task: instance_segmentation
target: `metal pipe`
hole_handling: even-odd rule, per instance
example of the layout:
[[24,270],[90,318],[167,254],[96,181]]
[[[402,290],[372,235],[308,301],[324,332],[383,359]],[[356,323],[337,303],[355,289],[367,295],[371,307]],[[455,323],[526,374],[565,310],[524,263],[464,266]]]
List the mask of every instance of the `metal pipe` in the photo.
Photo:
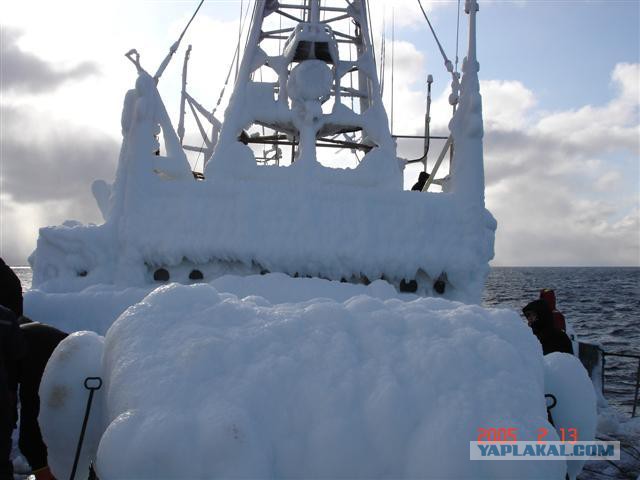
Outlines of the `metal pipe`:
[[632,413],[632,418],[634,418],[635,417],[638,401],[639,392],[640,388],[640,359],[638,363],[638,368],[636,374],[636,384],[635,388],[634,401]]
[[422,189],[423,192],[426,192],[435,179],[435,176],[445,156],[447,151],[453,144],[453,138],[451,135],[447,140],[432,170],[431,174],[425,183]]
[[430,125],[431,95],[431,91],[432,87],[433,79],[432,75],[428,75],[427,80],[427,105],[425,117],[424,150],[424,171],[427,172],[427,157],[430,146]]
[[74,480],[79,460],[90,413],[94,392],[102,387],[102,379],[99,377],[87,377],[84,382],[84,386],[89,392],[85,413],[77,446],[72,470],[70,476],[70,480]]
[[320,19],[319,0],[310,0],[309,19],[310,23],[319,23]]
[[[321,147],[342,149],[346,148],[351,149],[357,149],[365,151],[365,152],[370,150],[374,147],[352,142],[343,142],[326,139],[316,143],[316,147]],[[276,139],[249,138],[245,140],[245,144],[256,144],[279,145],[290,145],[294,147],[300,144],[294,140],[295,141],[283,141]]]
[[185,132],[184,122],[185,114],[186,89],[187,79],[187,73],[188,63],[192,46],[193,45],[189,45],[185,53],[183,65],[182,78],[182,86],[180,106],[180,115],[177,130],[177,132],[181,146],[183,143]]
[[640,355],[624,353],[618,353],[602,352],[605,354],[609,356],[615,356],[619,357],[632,358],[640,360]]
[[[417,139],[425,139],[425,135],[401,135],[395,134],[391,136],[394,138],[398,138]],[[446,140],[450,137],[446,136],[429,136],[430,139],[442,140]]]
[[606,353],[603,349],[602,354],[602,364],[601,379],[601,383],[602,393],[604,396],[605,390],[605,375],[606,357]]

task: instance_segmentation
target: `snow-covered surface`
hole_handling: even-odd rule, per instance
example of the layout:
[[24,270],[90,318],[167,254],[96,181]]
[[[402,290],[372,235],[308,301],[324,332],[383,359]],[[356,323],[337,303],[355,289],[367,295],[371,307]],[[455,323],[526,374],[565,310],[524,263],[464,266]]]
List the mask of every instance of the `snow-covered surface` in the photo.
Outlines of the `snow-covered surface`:
[[[205,284],[186,286],[174,284],[159,288],[121,315],[106,334],[100,371],[105,382],[90,435],[101,440],[96,454],[99,478],[201,478],[205,477],[442,478],[564,478],[565,462],[469,462],[469,441],[477,439],[479,427],[517,427],[520,439],[536,439],[537,429],[548,425],[545,407],[545,366],[538,341],[514,311],[485,309],[440,299],[423,298],[407,301],[360,295],[346,299],[305,300],[298,303],[275,303],[257,295],[241,298]],[[94,372],[96,356],[102,351],[86,333],[62,344],[47,368],[42,393],[46,400],[51,385]],[[55,445],[69,438],[56,427],[68,419],[76,422],[84,394],[52,409],[45,400],[41,417],[46,437]],[[272,298],[290,280],[268,275],[263,291],[273,290]],[[378,284],[367,288],[380,288],[384,297],[391,287]],[[73,355],[60,353],[77,341]],[[228,286],[238,280],[227,278]]]
[[[556,429],[565,429],[565,433],[574,428],[578,437],[573,440],[584,441],[591,441],[595,439],[597,420],[597,401],[594,386],[581,362],[576,356],[557,352],[544,356],[544,380],[546,393],[554,394],[558,403],[552,410],[552,416]],[[572,480],[581,470],[585,461],[567,461],[567,468],[569,476]]]
[[[47,319],[46,322],[66,332],[88,330],[104,335],[115,320],[129,307],[139,302],[157,287],[132,287],[124,289],[107,285],[96,285],[80,292],[68,293],[47,293],[40,290],[31,290],[25,293],[25,315],[37,319]],[[403,299],[414,299],[414,295],[400,294],[387,282],[380,280],[373,282],[369,286],[344,283],[314,278],[293,278],[283,274],[274,274],[243,276],[227,275],[211,280],[211,285],[219,291],[233,294],[241,298],[253,296],[262,297],[273,303],[298,303],[320,298],[327,298],[341,302],[358,295],[365,295],[383,300],[394,298]]]
[[46,319],[46,323],[67,332],[86,330],[95,332],[103,336],[116,318],[130,306],[142,300],[151,290],[150,288],[133,288],[121,289],[111,286],[95,286],[78,293],[47,293],[37,290],[31,290],[25,293],[25,315],[30,318],[37,319]]
[[[100,376],[102,372],[102,362],[104,343],[104,338],[92,332],[76,332],[62,341],[55,350],[46,367],[40,387],[40,414],[38,418],[44,441],[47,446],[49,466],[57,478],[69,478],[72,469],[79,437],[87,404],[88,392],[84,387],[85,378]],[[93,400],[89,419],[77,471],[78,478],[82,478],[89,470],[90,461],[94,458],[100,437],[100,432],[105,428],[102,424],[104,416],[102,410],[103,396],[95,395]]]
[[591,478],[609,478],[622,479],[635,478],[640,479],[640,417],[630,418],[628,411],[624,413],[609,404],[600,394],[598,400],[598,412],[597,439],[605,441],[620,441],[620,460],[615,462],[597,461],[587,461],[579,480],[591,480]]

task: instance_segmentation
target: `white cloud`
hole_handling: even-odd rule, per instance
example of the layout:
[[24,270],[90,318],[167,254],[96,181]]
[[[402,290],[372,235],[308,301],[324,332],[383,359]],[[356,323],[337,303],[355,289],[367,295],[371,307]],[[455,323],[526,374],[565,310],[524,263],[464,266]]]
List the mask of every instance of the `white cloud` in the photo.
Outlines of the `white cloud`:
[[[371,15],[372,30],[378,30],[382,28],[383,23],[387,26],[388,35],[390,35],[392,20],[394,16],[396,29],[409,27],[426,26],[426,22],[416,0],[394,0],[389,2],[383,1],[370,1],[369,4]],[[435,0],[421,0],[427,14],[430,15],[439,7],[445,6],[446,2]],[[430,19],[433,24],[433,18]]]
[[612,74],[612,81],[617,92],[617,96],[604,106],[587,105],[579,109],[575,110],[552,113],[541,119],[535,127],[536,131],[543,135],[552,137],[575,148],[586,152],[594,150],[604,151],[628,150],[640,155],[640,124],[639,120],[640,96],[639,88],[640,80],[640,64],[617,64]]
[[483,97],[491,100],[483,102],[483,112],[485,119],[485,128],[488,130],[516,130],[524,128],[528,122],[527,116],[535,105],[535,101],[534,94],[524,86],[521,82],[515,81],[503,81],[490,80],[482,82],[482,93]]
[[[533,93],[524,88],[513,89],[513,82],[492,82],[489,89],[482,85],[485,108],[485,156],[488,207],[498,219],[499,225],[496,240],[496,265],[640,265],[640,233],[638,218],[638,133],[640,127],[637,114],[640,101],[634,90],[638,77],[638,65],[623,65],[616,66],[612,77],[617,87],[617,96],[603,106],[587,105],[576,110],[548,113],[532,112]],[[495,121],[492,112],[505,112],[519,120],[515,129],[507,129],[503,122]],[[509,109],[520,104],[522,109]]]

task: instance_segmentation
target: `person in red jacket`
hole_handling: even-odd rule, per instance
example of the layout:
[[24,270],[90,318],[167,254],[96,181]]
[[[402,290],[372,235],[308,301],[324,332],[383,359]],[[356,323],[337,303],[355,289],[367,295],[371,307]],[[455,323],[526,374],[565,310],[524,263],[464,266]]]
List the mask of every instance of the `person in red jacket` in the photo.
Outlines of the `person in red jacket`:
[[566,323],[564,315],[556,309],[556,298],[554,290],[545,288],[540,291],[540,299],[545,301],[548,306],[552,312],[553,318],[553,324],[555,328],[560,330],[566,333]]

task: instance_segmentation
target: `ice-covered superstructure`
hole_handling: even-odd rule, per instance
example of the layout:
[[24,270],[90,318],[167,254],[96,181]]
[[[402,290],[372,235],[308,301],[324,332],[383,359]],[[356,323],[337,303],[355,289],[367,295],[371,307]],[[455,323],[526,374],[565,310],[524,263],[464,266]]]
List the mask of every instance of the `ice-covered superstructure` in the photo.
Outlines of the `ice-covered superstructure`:
[[[358,283],[382,279],[425,295],[439,295],[468,302],[479,302],[493,251],[495,220],[485,208],[482,139],[482,115],[475,52],[475,1],[466,2],[471,18],[469,53],[464,66],[459,107],[450,124],[454,149],[449,192],[440,193],[402,191],[402,162],[397,157],[381,98],[369,32],[365,0],[356,0],[335,15],[351,18],[357,27],[353,36],[334,32],[326,21],[320,21],[321,2],[307,1],[301,21],[291,32],[280,55],[268,55],[260,43],[277,33],[262,30],[263,20],[283,8],[276,0],[257,0],[246,48],[215,150],[204,168],[204,179],[195,179],[157,88],[157,80],[141,67],[139,55],[129,55],[138,72],[135,88],[126,94],[122,117],[123,142],[114,183],[95,182],[92,189],[106,222],[101,225],[66,224],[42,229],[32,261],[34,288],[57,292],[78,291],[94,284],[143,285],[159,279],[183,282],[211,279],[226,273],[242,274],[276,272]],[[258,165],[245,133],[250,124],[264,125],[298,146],[295,161],[288,167]],[[357,131],[361,132],[361,147],[367,152],[355,169],[333,169],[322,166],[316,159],[316,139]],[[354,60],[340,59],[338,42],[355,42],[358,55]],[[265,68],[275,71],[277,82],[257,81],[256,70]],[[359,79],[358,90],[341,85],[342,76],[355,72]],[[351,108],[342,98],[347,94],[358,98],[358,108]],[[434,293],[435,281],[445,282],[444,293]],[[163,139],[164,151],[159,154],[159,134]]]

